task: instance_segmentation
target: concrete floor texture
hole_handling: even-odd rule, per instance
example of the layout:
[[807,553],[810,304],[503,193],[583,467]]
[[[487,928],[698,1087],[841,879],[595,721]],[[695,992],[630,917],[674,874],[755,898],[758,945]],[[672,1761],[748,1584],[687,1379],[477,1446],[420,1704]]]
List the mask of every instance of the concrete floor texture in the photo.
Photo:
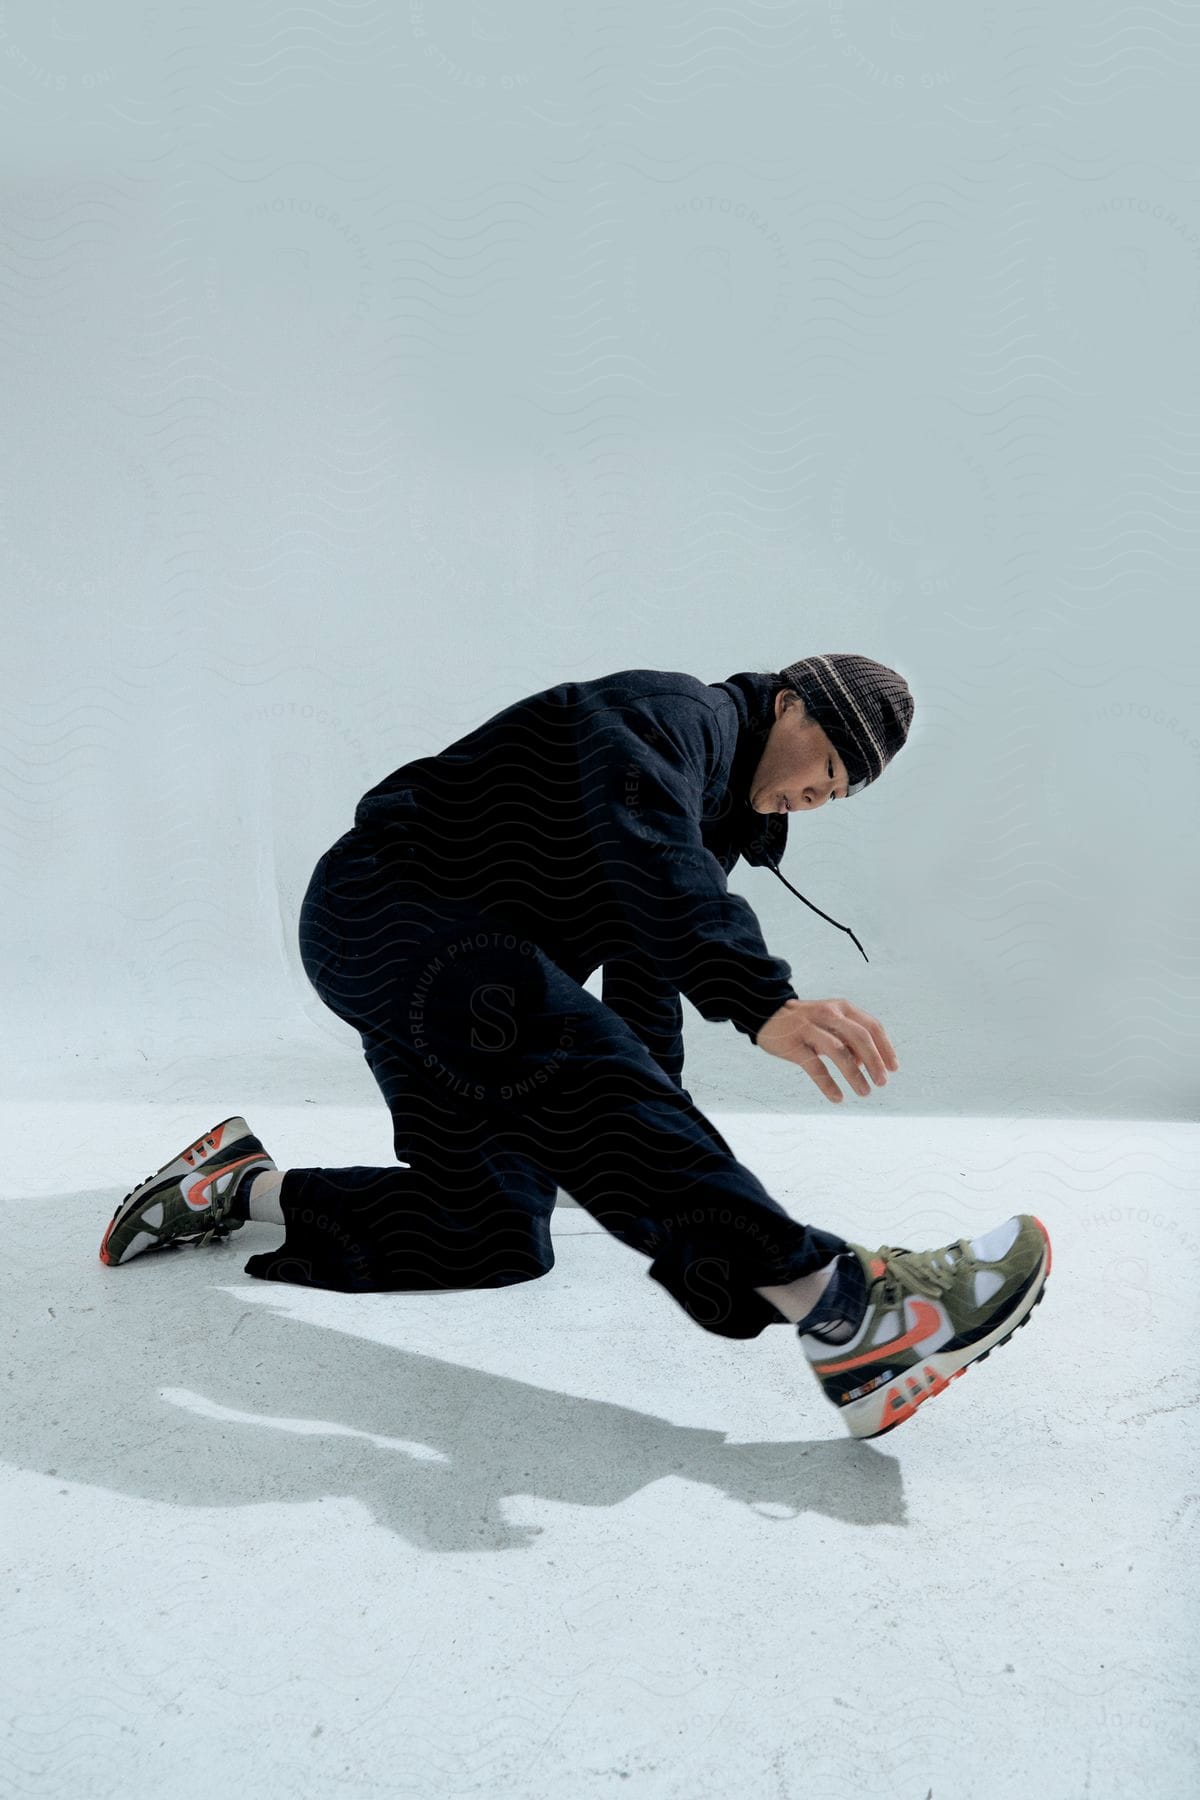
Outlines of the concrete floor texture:
[[560,1194],[550,1275],[506,1290],[348,1296],[253,1281],[241,1264],[280,1238],[279,1227],[253,1222],[225,1244],[152,1253],[114,1270],[96,1258],[104,1226],[124,1192],[224,1116],[242,1111],[281,1167],[393,1161],[383,1109],[256,1105],[219,1090],[188,1105],[10,1105],[3,1110],[6,1295],[3,1431],[0,1793],[71,1800],[253,1795],[588,1800],[615,1795],[681,1800],[1185,1800],[1200,1791],[1197,1719],[1200,1498],[1196,1396],[1199,1132],[1187,1124],[854,1116],[854,1097],[821,1115],[713,1114],[718,1125],[788,1211],[863,1243],[928,1248],[1032,1210],[1049,1226],[1055,1258],[1044,1300],[1013,1338],[885,1438],[855,1444],[817,1387],[790,1327],[737,1343],[702,1332],[646,1274],[646,1263]]

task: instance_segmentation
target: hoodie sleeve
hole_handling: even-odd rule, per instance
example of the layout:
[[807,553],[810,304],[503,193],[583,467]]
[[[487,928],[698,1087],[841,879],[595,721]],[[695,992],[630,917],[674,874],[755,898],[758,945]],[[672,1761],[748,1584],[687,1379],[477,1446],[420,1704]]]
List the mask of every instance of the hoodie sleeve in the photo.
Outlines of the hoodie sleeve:
[[628,1024],[662,1069],[676,1084],[681,1086],[684,1055],[682,1028],[682,1006],[678,990],[658,977],[650,963],[639,955],[632,954],[605,962],[602,973],[602,1000]]
[[753,908],[728,889],[724,869],[702,841],[701,824],[710,774],[721,760],[720,730],[707,704],[672,693],[598,710],[583,723],[578,752],[584,827],[600,873],[595,889],[582,897],[585,910],[594,914],[608,939],[605,957],[636,952],[648,958],[658,978],[682,992],[709,1022],[729,1022],[750,1037],[790,998],[797,998],[788,963],[768,953]]

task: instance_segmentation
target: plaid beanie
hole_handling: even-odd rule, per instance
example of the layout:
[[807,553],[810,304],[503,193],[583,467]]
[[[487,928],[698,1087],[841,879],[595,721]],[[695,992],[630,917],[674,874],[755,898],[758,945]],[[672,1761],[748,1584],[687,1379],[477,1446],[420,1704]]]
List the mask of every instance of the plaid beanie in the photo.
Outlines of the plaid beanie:
[[906,741],[914,710],[914,700],[906,680],[892,668],[857,654],[826,654],[806,657],[778,671],[783,682],[801,695],[807,710],[830,739],[846,767],[849,780],[848,797],[859,792],[877,778]]

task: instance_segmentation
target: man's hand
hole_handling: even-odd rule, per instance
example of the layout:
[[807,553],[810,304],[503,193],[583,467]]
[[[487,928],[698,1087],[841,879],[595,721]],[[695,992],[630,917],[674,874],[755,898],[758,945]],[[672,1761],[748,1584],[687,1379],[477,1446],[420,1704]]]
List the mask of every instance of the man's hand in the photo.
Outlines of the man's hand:
[[862,1070],[864,1066],[878,1087],[887,1084],[887,1068],[894,1072],[900,1067],[894,1049],[880,1022],[844,999],[811,1001],[789,1000],[765,1022],[756,1035],[756,1044],[771,1054],[801,1066],[830,1101],[839,1102],[845,1097],[820,1058],[824,1057],[835,1063],[858,1094],[865,1096],[871,1090]]

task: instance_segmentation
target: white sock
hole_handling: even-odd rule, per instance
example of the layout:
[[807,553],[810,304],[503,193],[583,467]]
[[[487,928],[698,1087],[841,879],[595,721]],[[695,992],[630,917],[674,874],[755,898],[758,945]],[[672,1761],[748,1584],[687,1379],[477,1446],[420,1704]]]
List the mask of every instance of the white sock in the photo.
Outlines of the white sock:
[[285,1224],[279,1197],[284,1171],[259,1171],[250,1184],[248,1198],[248,1217],[252,1220]]
[[800,1333],[834,1344],[847,1342],[856,1335],[862,1324],[867,1302],[867,1289],[860,1262],[851,1250],[839,1254],[834,1263],[834,1273],[816,1305],[796,1326]]

